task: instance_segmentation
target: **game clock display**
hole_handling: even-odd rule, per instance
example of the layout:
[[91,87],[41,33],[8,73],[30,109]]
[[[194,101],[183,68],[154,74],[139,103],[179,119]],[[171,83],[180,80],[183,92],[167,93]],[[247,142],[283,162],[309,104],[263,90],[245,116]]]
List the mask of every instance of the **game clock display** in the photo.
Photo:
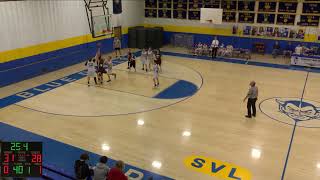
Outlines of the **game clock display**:
[[1,177],[42,177],[42,142],[2,142],[0,151],[1,153],[0,165],[1,165]]

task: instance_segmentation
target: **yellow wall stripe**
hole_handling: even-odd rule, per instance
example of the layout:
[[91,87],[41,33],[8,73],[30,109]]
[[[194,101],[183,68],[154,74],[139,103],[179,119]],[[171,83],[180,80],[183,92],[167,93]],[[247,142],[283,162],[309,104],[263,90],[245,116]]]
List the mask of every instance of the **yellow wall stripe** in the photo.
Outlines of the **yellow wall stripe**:
[[205,34],[212,35],[216,34],[217,35],[232,36],[232,30],[230,29],[224,28],[226,29],[221,29],[206,27],[187,26],[183,26],[167,25],[148,24],[147,24],[143,25],[146,27],[151,27],[160,26],[164,28],[164,31],[175,32],[191,33],[200,34]]
[[86,43],[95,41],[106,38],[111,38],[109,37],[97,38],[93,39],[90,35],[86,35],[82,36],[74,37],[71,38],[40,44],[21,48],[0,52],[0,63],[2,63],[18,59],[36,55],[65,48],[74,46]]
[[[11,50],[0,52],[0,63],[8,62],[10,61],[36,55],[53,51],[78,45],[79,45],[96,41],[104,39],[108,39],[112,37],[111,35],[106,36],[97,38],[92,38],[91,34],[86,34],[88,35],[84,35],[70,38],[61,40],[54,41],[26,47]],[[128,27],[122,27],[122,34],[127,34],[128,32]]]
[[304,41],[307,42],[316,42],[318,37],[316,36],[318,35],[312,34],[305,34],[305,36]]
[[[111,38],[111,35],[98,38],[92,38],[90,33],[87,35],[79,36],[66,39],[35,45],[6,51],[0,52],[0,63],[2,63],[14,60],[23,58],[61,49],[83,44],[105,39]],[[185,26],[166,25],[152,24],[144,24],[145,27],[151,27],[160,26],[164,27],[164,30],[170,32],[194,33],[197,34],[217,35],[230,36],[234,36],[231,29],[228,28],[222,29],[207,27]],[[304,41],[307,42],[316,42],[318,36],[311,34],[306,34]],[[128,27],[122,27],[122,34],[128,34]],[[264,39],[275,39],[279,40],[279,38],[258,37]],[[239,29],[238,33],[241,37],[243,33]],[[283,38],[280,40],[287,40],[289,39]],[[303,40],[293,40],[295,41],[301,41]],[[251,38],[250,36],[247,37]]]

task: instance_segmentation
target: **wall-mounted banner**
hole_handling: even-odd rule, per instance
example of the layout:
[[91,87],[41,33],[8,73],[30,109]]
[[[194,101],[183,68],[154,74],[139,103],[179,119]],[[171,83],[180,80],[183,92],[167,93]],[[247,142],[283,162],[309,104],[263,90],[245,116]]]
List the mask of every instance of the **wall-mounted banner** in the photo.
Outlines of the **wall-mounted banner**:
[[222,2],[222,6],[223,10],[228,11],[236,11],[237,9],[237,1],[232,0],[230,1],[224,1]]
[[277,2],[273,1],[275,2],[259,2],[259,12],[276,12],[276,6]]
[[300,17],[300,21],[299,25],[302,26],[313,26],[317,27],[319,24],[320,16],[308,15],[301,15]]
[[172,4],[171,0],[159,0],[158,4],[158,8],[171,9]]
[[278,14],[277,17],[277,24],[282,25],[294,25],[295,19],[295,15],[291,14]]
[[292,13],[296,13],[298,3],[296,2],[279,2],[279,5],[278,12],[283,12]]
[[145,8],[157,8],[157,5],[158,1],[156,0],[145,0]]
[[220,0],[205,0],[203,1],[204,5],[204,8],[219,8],[220,6]]
[[225,180],[251,180],[252,176],[250,171],[246,169],[236,165],[218,160],[215,159],[202,156],[189,156],[191,157],[187,157],[184,161],[185,166],[195,171],[213,176]]
[[247,0],[243,1],[238,1],[238,10],[241,11],[254,11],[255,5],[255,1],[250,1]]
[[113,14],[121,14],[122,12],[122,1],[120,0],[113,0]]
[[316,13],[320,13],[320,3],[303,3],[303,13],[311,13],[309,14],[314,13],[314,14]]
[[236,22],[236,12],[223,12],[223,22]]
[[178,19],[187,19],[187,11],[183,10],[173,10],[173,18]]
[[178,1],[173,1],[173,8],[176,9],[183,10],[187,10],[187,0],[176,0]]
[[145,9],[145,17],[152,18],[156,18],[157,16],[157,10],[155,9]]
[[261,13],[259,13],[257,19],[257,23],[272,24],[274,24],[275,20],[275,14]]
[[244,13],[239,13],[239,21],[237,22],[242,23],[254,23],[255,13],[251,13],[243,12]]

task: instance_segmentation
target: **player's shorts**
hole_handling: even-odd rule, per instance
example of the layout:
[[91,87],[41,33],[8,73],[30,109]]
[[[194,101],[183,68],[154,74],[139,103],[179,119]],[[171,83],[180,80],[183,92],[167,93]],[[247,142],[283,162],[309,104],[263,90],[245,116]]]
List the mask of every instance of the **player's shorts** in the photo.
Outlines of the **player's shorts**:
[[130,63],[130,67],[136,68],[136,61],[131,61]]
[[147,58],[143,57],[142,57],[141,56],[141,61],[143,65],[146,64],[147,59],[146,61]]
[[161,62],[163,61],[159,60],[156,60],[155,63],[156,64],[160,66],[161,66]]
[[149,60],[149,62],[152,66],[154,63],[154,59],[153,58]]
[[148,58],[146,58],[146,63],[147,65],[150,64],[150,59]]
[[115,48],[115,50],[120,51],[120,48]]
[[159,76],[160,75],[156,72],[153,73],[153,78],[158,78]]
[[101,69],[99,69],[98,72],[99,74],[103,74],[108,72],[103,68]]
[[88,77],[95,77],[96,76],[96,72],[94,71],[88,71],[87,74]]

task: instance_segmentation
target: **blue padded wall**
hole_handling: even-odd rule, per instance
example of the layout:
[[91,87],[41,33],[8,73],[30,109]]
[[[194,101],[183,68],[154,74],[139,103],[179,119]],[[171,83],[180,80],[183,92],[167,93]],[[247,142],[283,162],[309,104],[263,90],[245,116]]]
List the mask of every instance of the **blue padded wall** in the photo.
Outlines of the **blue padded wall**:
[[[253,45],[253,44],[257,42],[261,42],[265,43],[266,47],[266,51],[267,55],[272,53],[272,49],[275,42],[276,41],[278,41],[280,45],[281,49],[287,48],[286,47],[289,41],[285,40],[264,39],[258,38],[245,37],[227,36],[218,36],[218,40],[225,45],[229,45],[230,44],[234,46],[236,48],[240,48],[251,49],[252,51]],[[199,34],[192,34],[194,37],[194,41],[195,43],[200,42],[211,44],[212,41],[214,36],[213,35]],[[319,43],[302,42],[296,41],[290,41],[294,47],[298,45],[299,44],[303,44],[307,46],[319,46]],[[175,32],[165,32],[164,35],[164,40],[165,44],[169,44],[171,39],[171,38]]]
[[[94,57],[97,49],[96,45],[98,42],[102,43],[102,47],[101,52],[106,53],[113,51],[113,39],[106,39],[97,42],[93,42],[70,47],[54,51],[41,54],[20,59],[0,64],[0,87],[2,87],[31,78],[66,67],[85,61],[90,58]],[[124,48],[126,48],[128,35],[123,35],[122,42]]]

